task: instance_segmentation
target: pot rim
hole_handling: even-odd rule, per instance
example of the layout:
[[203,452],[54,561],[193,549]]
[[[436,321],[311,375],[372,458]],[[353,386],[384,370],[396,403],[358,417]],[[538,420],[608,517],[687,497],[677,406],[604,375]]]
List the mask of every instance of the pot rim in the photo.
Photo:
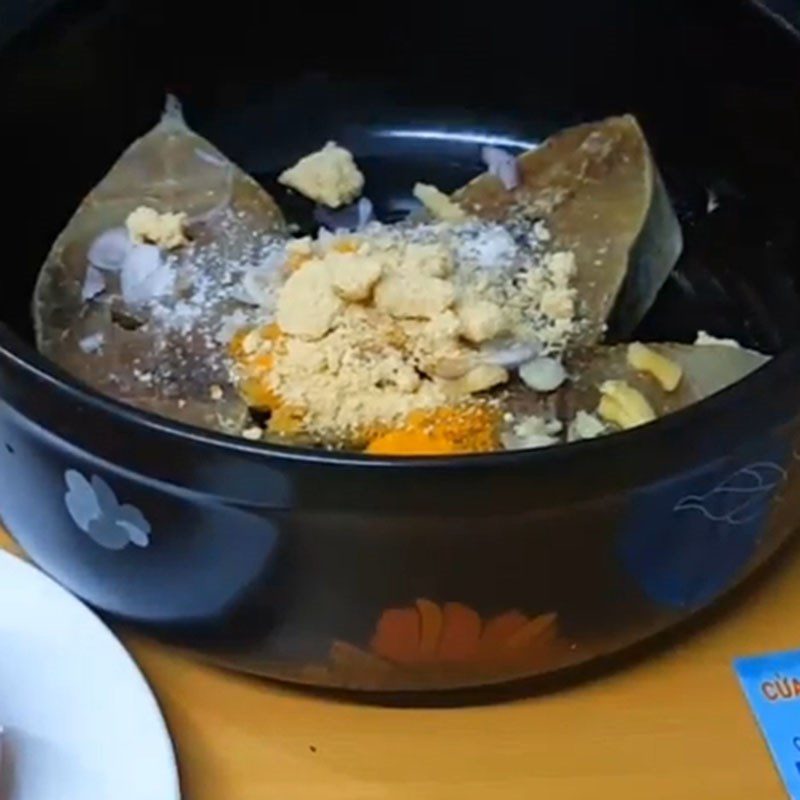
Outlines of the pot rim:
[[756,428],[768,428],[772,423],[769,414],[758,414],[758,402],[786,398],[786,388],[800,372],[800,344],[789,348],[741,380],[705,399],[634,430],[618,432],[610,436],[535,449],[449,456],[376,456],[344,451],[331,451],[256,442],[178,422],[138,409],[100,393],[63,371],[39,353],[4,323],[0,322],[0,357],[68,399],[135,427],[145,427],[149,432],[234,455],[268,458],[272,461],[297,465],[366,467],[399,470],[533,466],[543,467],[598,453],[611,462],[617,457],[629,454],[631,445],[641,451],[662,447],[666,437],[686,431],[693,426],[699,431],[713,428],[715,421],[738,411],[742,419],[754,424],[748,433],[756,433]]

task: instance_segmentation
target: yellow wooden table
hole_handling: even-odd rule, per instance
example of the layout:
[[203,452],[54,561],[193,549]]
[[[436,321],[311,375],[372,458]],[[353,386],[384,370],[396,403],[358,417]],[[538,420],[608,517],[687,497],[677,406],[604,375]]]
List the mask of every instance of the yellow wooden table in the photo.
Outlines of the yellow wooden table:
[[121,632],[159,697],[178,750],[185,800],[498,800],[582,800],[589,798],[624,800],[775,800],[786,797],[731,668],[735,656],[800,647],[800,547],[794,546],[780,554],[770,569],[692,631],[661,645],[617,670],[556,692],[480,707],[422,709],[378,708],[324,698],[205,666],[170,648]]

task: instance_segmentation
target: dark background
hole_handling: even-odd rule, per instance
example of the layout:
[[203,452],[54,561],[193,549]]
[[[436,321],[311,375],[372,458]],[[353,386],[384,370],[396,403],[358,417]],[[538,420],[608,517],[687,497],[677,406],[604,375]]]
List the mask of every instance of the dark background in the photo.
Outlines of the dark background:
[[770,12],[778,15],[796,28],[800,28],[800,2],[797,0],[756,0],[756,3],[761,5]]

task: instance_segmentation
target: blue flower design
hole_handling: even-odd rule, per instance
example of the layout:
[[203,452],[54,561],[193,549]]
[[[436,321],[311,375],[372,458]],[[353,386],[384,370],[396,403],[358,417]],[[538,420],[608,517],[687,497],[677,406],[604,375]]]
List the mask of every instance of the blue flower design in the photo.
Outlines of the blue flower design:
[[141,547],[148,546],[151,526],[141,512],[132,505],[125,504],[121,505],[113,491],[103,479],[93,474],[89,482],[81,473],[69,469],[65,474],[67,489],[65,496],[66,507],[74,522],[98,544],[110,550],[121,550],[131,544]]

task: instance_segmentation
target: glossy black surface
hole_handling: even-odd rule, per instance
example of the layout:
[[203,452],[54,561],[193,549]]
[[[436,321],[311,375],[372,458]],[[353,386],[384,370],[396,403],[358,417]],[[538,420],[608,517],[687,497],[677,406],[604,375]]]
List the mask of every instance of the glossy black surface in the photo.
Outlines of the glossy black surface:
[[[1,146],[7,156],[6,195],[13,202],[3,261],[13,267],[13,289],[0,293],[0,514],[36,561],[96,606],[188,641],[238,667],[297,680],[372,688],[428,688],[486,682],[562,667],[628,645],[714,599],[764,560],[790,532],[799,517],[794,453],[800,386],[798,266],[800,259],[800,46],[791,32],[747,2],[534,2],[510,15],[466,13],[462,7],[405,7],[387,23],[373,12],[260,7],[234,1],[205,14],[181,2],[62,2],[0,53]],[[76,205],[130,141],[153,124],[167,90],[181,95],[191,124],[266,185],[302,227],[311,209],[276,186],[274,176],[287,163],[332,137],[354,149],[383,220],[403,214],[416,178],[454,188],[476,174],[482,141],[525,147],[568,124],[632,110],[643,123],[687,234],[685,255],[638,335],[688,341],[703,327],[781,356],[756,375],[712,400],[636,432],[555,450],[427,462],[383,463],[357,456],[272,450],[172,426],[85,393],[31,352],[28,300],[39,264]],[[465,604],[487,622],[505,611],[558,615],[559,645],[527,664],[430,664],[384,674],[377,668],[330,665],[332,643],[342,641],[367,651],[384,610],[411,607],[420,598]],[[108,550],[74,523],[64,505],[66,471],[101,477],[120,501],[140,508],[151,527],[148,545]],[[683,517],[685,498],[700,497],[702,509]],[[734,497],[743,485],[750,493],[744,507]]]

